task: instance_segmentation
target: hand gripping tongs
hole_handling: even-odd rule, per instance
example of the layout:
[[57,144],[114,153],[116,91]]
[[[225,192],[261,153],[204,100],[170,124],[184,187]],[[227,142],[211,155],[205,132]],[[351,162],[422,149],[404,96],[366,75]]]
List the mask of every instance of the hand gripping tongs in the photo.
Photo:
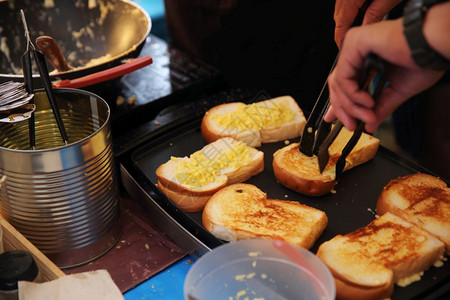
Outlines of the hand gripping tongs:
[[[318,156],[319,167],[321,174],[327,164],[329,159],[328,149],[336,138],[344,125],[340,121],[336,121],[334,125],[323,120],[323,116],[327,111],[330,104],[327,84],[325,84],[320,96],[316,102],[306,124],[300,142],[299,149],[304,155],[311,156],[314,154]],[[365,90],[370,93],[369,86],[373,79],[372,97],[376,101],[383,89],[386,83],[384,75],[384,63],[382,59],[372,54],[365,59],[362,73],[358,83],[361,90]],[[344,148],[336,164],[335,175],[335,180],[338,181],[343,171],[346,162],[346,158],[355,146],[364,130],[364,122],[358,121],[357,127],[352,136]]]

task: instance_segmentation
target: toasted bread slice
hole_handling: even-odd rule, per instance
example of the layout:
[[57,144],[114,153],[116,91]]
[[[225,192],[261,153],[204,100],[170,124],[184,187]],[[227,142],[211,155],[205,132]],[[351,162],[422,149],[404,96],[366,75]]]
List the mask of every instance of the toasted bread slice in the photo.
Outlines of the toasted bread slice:
[[167,162],[158,167],[156,173],[158,180],[157,186],[176,204],[182,209],[189,212],[200,211],[210,196],[228,184],[244,181],[264,170],[264,153],[230,137],[220,139],[213,143],[209,144],[189,157],[173,157]]
[[215,193],[208,201],[203,211],[202,221],[205,228],[218,238],[228,241],[233,241],[252,238],[262,238],[281,239],[293,244],[309,249],[325,229],[328,220],[325,213],[317,209],[303,205],[295,201],[267,199],[266,194],[253,185],[241,183],[228,186]]
[[438,238],[445,243],[447,253],[450,254],[450,190],[444,181],[434,176],[420,173],[400,177],[390,181],[383,189],[377,202],[377,213],[380,215],[389,212],[401,217],[417,225]]
[[337,291],[338,298],[344,298],[352,290],[354,299],[362,298],[358,291],[366,293],[373,292],[370,298],[388,298],[392,290],[393,283],[403,284],[412,282],[415,275],[420,279],[419,274],[427,269],[443,257],[444,245],[441,241],[415,225],[404,220],[390,213],[386,213],[366,226],[346,235],[339,235],[321,245],[316,255],[325,262],[339,283]]
[[[289,188],[301,194],[313,196],[320,196],[329,193],[333,188],[335,184],[335,165],[343,149],[353,133],[343,128],[329,149],[330,158],[322,174],[320,173],[317,156],[308,157],[299,151],[299,143],[294,143],[278,150],[274,153],[273,166],[274,173],[279,182]],[[373,136],[363,133],[357,144],[347,157],[344,171],[371,160],[376,154],[379,144],[379,140]]]
[[247,105],[240,102],[227,103],[216,106],[207,111],[202,120],[201,131],[204,138],[208,143],[212,142],[222,137],[229,136],[240,140],[253,147],[259,147],[263,143],[275,142],[298,137],[306,124],[306,120],[303,113],[294,99],[289,96],[283,96]]

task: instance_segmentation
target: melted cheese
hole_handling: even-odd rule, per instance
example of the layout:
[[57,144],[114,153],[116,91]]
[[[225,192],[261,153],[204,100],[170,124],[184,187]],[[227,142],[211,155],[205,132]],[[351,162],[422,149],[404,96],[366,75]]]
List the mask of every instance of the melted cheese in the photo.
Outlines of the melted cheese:
[[199,151],[192,154],[189,158],[189,160],[172,157],[171,160],[175,162],[175,176],[178,182],[198,188],[205,186],[216,181],[218,176],[222,175],[224,170],[235,169],[247,164],[252,160],[252,153],[246,144],[242,142],[237,142],[224,150],[212,155],[206,151]]
[[405,287],[412,283],[420,280],[422,275],[423,275],[423,272],[419,272],[421,273],[414,274],[411,276],[401,279],[397,282],[397,285],[401,287]]
[[251,129],[258,129],[272,127],[278,127],[283,124],[292,121],[295,117],[295,113],[289,109],[287,103],[279,103],[281,104],[267,106],[256,103],[248,105],[241,103],[237,105],[237,109],[231,112],[212,115],[212,117],[219,126],[227,128],[234,128],[240,131]]
[[326,167],[323,171],[322,174],[322,175],[327,176],[331,178],[331,180],[334,180],[336,175],[336,166],[334,165]]
[[[436,261],[433,265],[435,267],[441,267],[443,266],[445,261],[447,261],[447,258],[446,257],[442,257]],[[0,185],[1,187],[1,183]]]
[[437,261],[432,265],[435,267],[442,267],[444,265],[443,261],[439,260]]

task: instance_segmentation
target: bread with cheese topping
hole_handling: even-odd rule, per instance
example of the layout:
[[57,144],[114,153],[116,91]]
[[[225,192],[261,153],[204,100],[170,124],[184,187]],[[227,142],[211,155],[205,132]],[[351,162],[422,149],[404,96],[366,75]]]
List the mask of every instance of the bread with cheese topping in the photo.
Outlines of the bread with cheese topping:
[[432,175],[421,173],[417,173],[397,178],[390,181],[383,189],[378,199],[376,208],[377,214],[381,215],[389,212],[409,221],[415,224],[438,238],[446,244],[446,252],[450,255],[450,189],[444,181]]
[[192,154],[188,157],[171,157],[170,160],[158,167],[156,171],[156,175],[158,179],[157,185],[164,194],[183,210],[187,212],[193,212],[202,210],[207,200],[217,191],[229,184],[242,182],[263,171],[264,167],[264,153],[241,142],[229,137],[225,137],[207,145],[200,150]]
[[323,211],[301,204],[296,201],[266,199],[268,195],[252,184],[238,183],[226,187],[217,192],[208,200],[202,214],[202,221],[205,228],[218,238],[228,241],[234,241],[243,239],[258,238],[281,239],[287,242],[309,249],[325,229],[328,220],[326,215]]
[[[298,143],[293,143],[276,151],[273,156],[273,165],[274,175],[281,184],[301,194],[312,196],[320,196],[329,193],[333,188],[336,183],[335,178],[335,165],[344,147],[347,143],[353,133],[345,128],[343,128],[335,140],[329,148],[329,160],[323,172],[320,173],[317,156],[313,155],[312,157],[307,156],[300,152]],[[363,133],[354,148],[347,157],[344,171],[348,170],[372,159],[375,155],[378,149],[379,143],[379,139],[365,133]]]
[[346,235],[338,235],[332,239],[320,245],[317,255],[330,269],[335,279],[337,291],[337,299],[382,299],[389,298],[394,288],[394,283],[404,286],[420,279],[420,275],[436,262],[443,258],[444,250],[444,245],[441,241],[415,225],[406,221],[401,218],[390,213],[386,213],[366,226]]
[[226,103],[214,107],[207,111],[202,120],[201,127],[201,131],[204,138],[208,143],[212,142],[222,137],[228,136],[242,141],[253,147],[259,147],[263,143],[269,143],[299,137],[306,123],[306,120],[302,111],[294,99],[289,96],[283,96],[268,100],[254,103],[248,105],[241,102]]

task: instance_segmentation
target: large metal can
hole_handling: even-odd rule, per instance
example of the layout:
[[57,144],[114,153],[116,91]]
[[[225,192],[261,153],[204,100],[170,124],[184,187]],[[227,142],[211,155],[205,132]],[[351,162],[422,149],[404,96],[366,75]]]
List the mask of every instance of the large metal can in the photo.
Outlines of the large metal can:
[[72,89],[54,89],[55,96],[68,137],[67,145],[63,142],[45,91],[36,91],[34,99],[36,105],[35,118],[35,149],[30,149],[29,122],[0,123],[0,177],[2,181],[0,189],[0,212],[11,224],[56,264],[62,268],[79,265],[91,261],[108,251],[117,241],[121,232],[117,184],[112,149],[112,141],[109,122],[110,110],[106,102],[96,95],[85,91]]

